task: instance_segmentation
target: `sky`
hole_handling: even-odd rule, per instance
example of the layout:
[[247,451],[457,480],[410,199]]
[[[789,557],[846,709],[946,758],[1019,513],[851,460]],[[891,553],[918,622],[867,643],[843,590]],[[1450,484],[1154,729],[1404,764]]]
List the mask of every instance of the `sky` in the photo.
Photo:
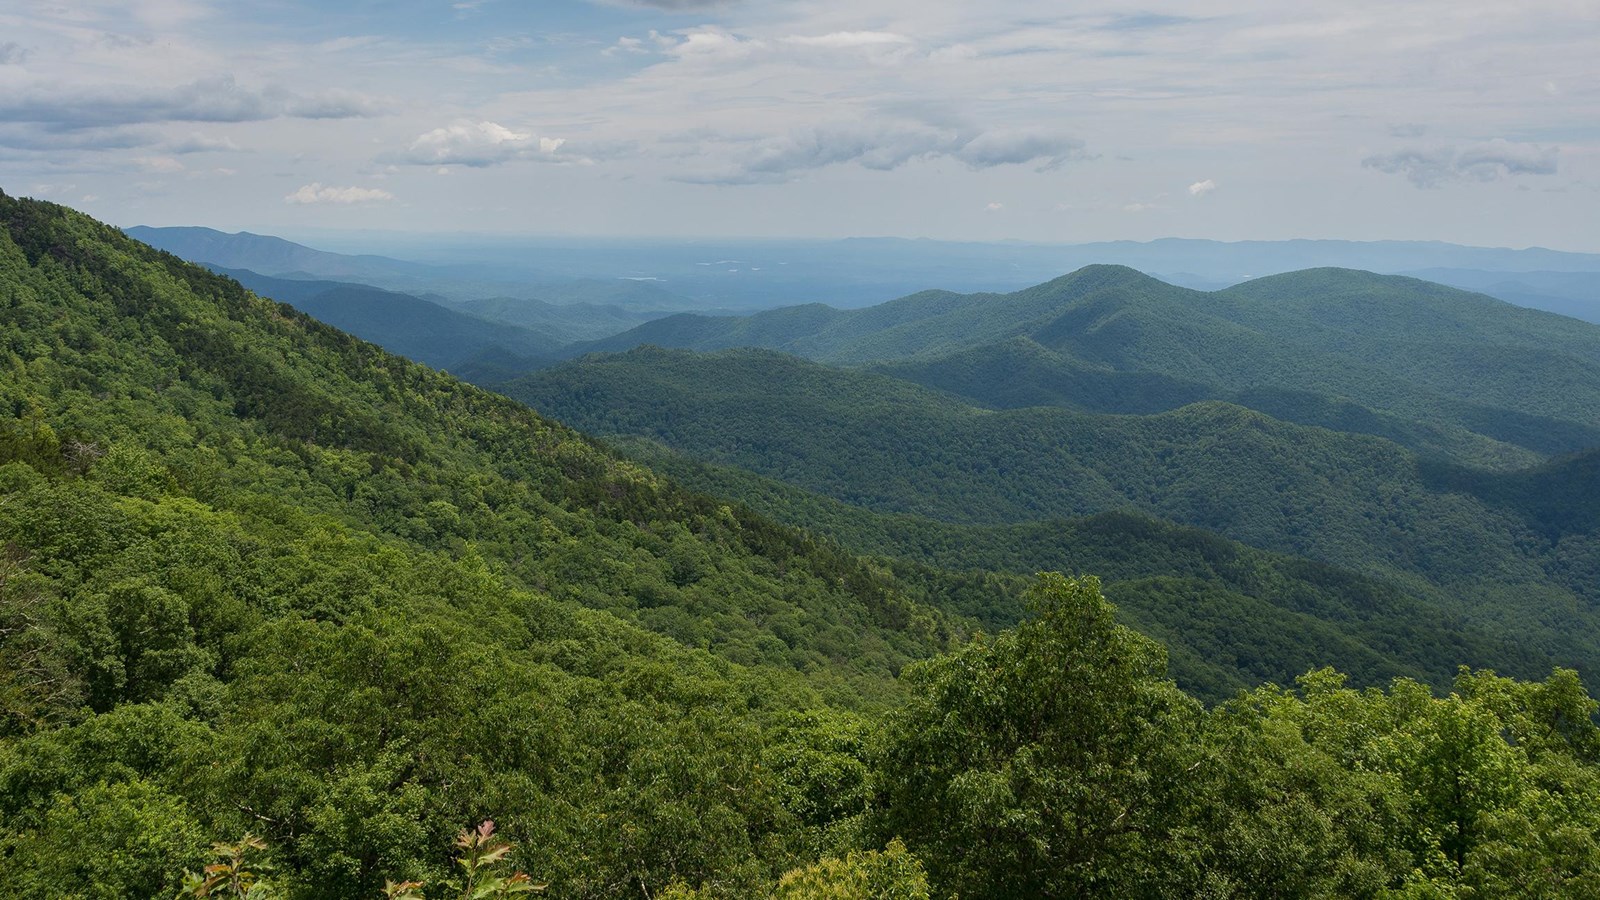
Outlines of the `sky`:
[[336,4],[269,0],[8,0],[0,6],[0,191],[66,203],[117,225],[197,225],[291,236],[342,231],[620,237],[901,237],[1068,242],[1169,237],[1403,239],[1600,252],[1600,0],[1345,0],[1339,3],[1230,0],[1152,3],[902,0],[349,0]]

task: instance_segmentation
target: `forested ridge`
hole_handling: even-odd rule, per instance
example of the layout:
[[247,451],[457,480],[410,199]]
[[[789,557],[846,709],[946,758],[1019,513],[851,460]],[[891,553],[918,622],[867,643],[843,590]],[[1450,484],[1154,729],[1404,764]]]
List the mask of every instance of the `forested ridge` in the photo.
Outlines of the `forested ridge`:
[[[504,391],[593,434],[643,436],[708,463],[742,468],[871,512],[905,515],[955,526],[1012,527],[1001,551],[983,556],[968,548],[934,557],[942,564],[1028,571],[1056,567],[1070,554],[1044,547],[1024,533],[1051,535],[1047,522],[1109,511],[1131,511],[1206,530],[1256,547],[1319,561],[1388,583],[1433,613],[1420,617],[1507,638],[1524,649],[1587,672],[1600,670],[1600,629],[1594,573],[1600,553],[1600,535],[1589,504],[1592,457],[1578,454],[1512,472],[1474,467],[1422,455],[1381,437],[1294,424],[1233,404],[1207,400],[1152,415],[1108,414],[1052,407],[993,410],[879,372],[835,368],[767,350],[733,350],[710,353],[644,347],[627,353],[592,356],[503,385]],[[1474,658],[1470,662],[1516,669],[1515,651]],[[1434,657],[1435,677],[1444,678],[1462,658]],[[895,551],[881,542],[851,542],[863,552]],[[820,522],[767,508],[790,521],[814,527]]]
[[1389,437],[1413,449],[1477,464],[1515,468],[1552,453],[1576,452],[1600,444],[1600,328],[1565,317],[1512,306],[1486,296],[1413,279],[1341,269],[1316,269],[1263,278],[1211,293],[1173,286],[1126,267],[1095,265],[1010,295],[924,292],[861,310],[838,310],[820,305],[780,309],[743,317],[680,315],[652,322],[574,350],[623,351],[647,344],[705,351],[757,346],[835,365],[874,366],[993,409],[1051,404],[1093,413],[1151,413],[1210,399],[1242,405],[1287,421]]
[[[1358,691],[1327,669],[1207,707],[1171,682],[1161,646],[1119,624],[1094,578],[951,575],[939,562],[877,562],[666,479],[517,404],[383,352],[64,208],[0,195],[0,894],[22,897],[175,897],[224,842],[260,861],[257,897],[376,897],[402,889],[447,897],[461,830],[492,818],[514,865],[556,897],[904,897],[1593,896],[1600,887],[1600,731],[1579,676],[1564,668],[1525,682],[1464,670],[1440,696],[1409,678]],[[983,635],[986,609],[1021,621]]]
[[1041,569],[1098,574],[1125,622],[1168,645],[1174,678],[1187,690],[1208,701],[1220,701],[1261,682],[1288,683],[1308,669],[1332,664],[1359,686],[1378,685],[1403,675],[1444,687],[1466,660],[1510,674],[1536,675],[1549,670],[1553,658],[1494,629],[1472,624],[1443,596],[1431,591],[1408,591],[1393,582],[1305,558],[1258,549],[1207,531],[1128,511],[997,525],[956,524],[914,515],[874,512],[731,466],[703,463],[644,438],[617,438],[613,444],[622,452],[703,491],[739,498],[758,511],[827,536],[856,551],[889,558],[897,571],[910,574],[927,565],[963,572],[979,587],[955,596],[960,610],[992,630],[1013,625],[1023,613],[1014,588],[1000,590]]

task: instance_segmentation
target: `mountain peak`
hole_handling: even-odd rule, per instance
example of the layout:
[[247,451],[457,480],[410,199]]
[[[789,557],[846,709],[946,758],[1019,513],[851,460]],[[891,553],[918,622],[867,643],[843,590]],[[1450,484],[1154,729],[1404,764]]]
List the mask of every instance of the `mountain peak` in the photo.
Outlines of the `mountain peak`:
[[1126,285],[1146,285],[1155,284],[1167,287],[1171,286],[1139,270],[1125,265],[1115,264],[1090,264],[1045,283],[1039,287],[1062,286],[1071,286],[1083,289],[1101,289],[1107,287]]

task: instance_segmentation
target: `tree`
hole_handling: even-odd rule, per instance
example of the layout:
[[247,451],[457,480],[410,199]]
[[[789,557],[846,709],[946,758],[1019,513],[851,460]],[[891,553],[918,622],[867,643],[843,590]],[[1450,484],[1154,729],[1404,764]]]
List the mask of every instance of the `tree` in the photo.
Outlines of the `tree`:
[[993,640],[980,638],[953,654],[919,665],[909,675],[916,694],[905,709],[891,718],[877,762],[879,831],[899,836],[926,862],[936,888],[966,896],[999,897],[1141,896],[1159,892],[1160,885],[1182,875],[1171,834],[1179,821],[1186,781],[1203,765],[1190,739],[1202,709],[1165,678],[1165,654],[1159,645],[1115,623],[1113,607],[1102,597],[1098,580],[1046,573],[1027,593],[1035,617]]

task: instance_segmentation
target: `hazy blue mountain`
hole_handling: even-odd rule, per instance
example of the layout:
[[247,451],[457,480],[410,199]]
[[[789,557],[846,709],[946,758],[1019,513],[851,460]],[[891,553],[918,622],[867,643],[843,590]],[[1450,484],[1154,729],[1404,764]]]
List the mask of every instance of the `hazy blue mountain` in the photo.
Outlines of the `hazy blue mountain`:
[[1577,272],[1557,271],[1529,271],[1507,272],[1444,268],[1435,268],[1406,273],[1428,280],[1485,293],[1518,305],[1556,313],[1600,324],[1600,271]]
[[[436,295],[439,300],[455,302],[507,297],[558,304],[588,304],[616,306],[651,313],[702,308],[706,305],[675,294],[649,282],[618,277],[572,279],[517,262],[504,264],[465,263],[440,265],[420,263],[371,254],[356,255],[327,252],[279,238],[245,232],[230,234],[207,228],[135,226],[124,230],[128,235],[192,262],[256,272],[273,277],[318,280],[353,281],[416,295]],[[571,318],[582,320],[582,310],[577,310]],[[599,319],[610,324],[604,312]]]
[[[954,242],[892,238],[857,238],[842,240],[630,239],[543,238],[461,234],[419,235],[329,233],[311,243],[426,263],[441,294],[455,300],[521,294],[505,285],[539,285],[526,295],[557,303],[569,299],[634,308],[757,310],[816,301],[843,308],[864,307],[930,288],[969,292],[1017,290],[1091,264],[1122,264],[1192,288],[1216,289],[1261,276],[1315,267],[1345,267],[1388,273],[1447,268],[1500,272],[1600,272],[1600,255],[1552,251],[1469,247],[1436,242],[1268,241],[1224,242],[1182,239],[1065,244]],[[420,294],[430,292],[412,269],[383,275],[268,266],[199,257],[175,248],[178,239],[208,248],[229,235],[184,233],[195,229],[141,229],[138,236],[179,255],[276,274],[302,270],[319,277],[361,281]],[[603,294],[569,298],[552,296],[546,288],[587,279],[621,290],[620,282],[652,286],[684,299],[680,305],[608,300]]]
[[430,267],[374,255],[355,256],[322,251],[276,237],[242,232],[231,234],[204,227],[162,227],[134,226],[124,230],[129,236],[187,260],[233,269],[244,269],[279,278],[287,276],[332,279],[351,279],[405,275],[421,277],[430,271]]
[[[660,311],[642,311],[618,305],[601,305],[585,302],[551,302],[535,298],[493,297],[452,304],[455,308],[478,317],[532,329],[560,340],[565,343],[594,340],[626,330],[665,314]],[[600,285],[588,281],[587,285]]]
[[216,271],[229,276],[259,294],[289,304],[323,322],[377,344],[390,351],[434,367],[450,369],[495,350],[526,361],[554,354],[564,342],[532,329],[492,321],[459,312],[413,296],[361,284],[328,281],[273,278],[247,270],[215,267]]

